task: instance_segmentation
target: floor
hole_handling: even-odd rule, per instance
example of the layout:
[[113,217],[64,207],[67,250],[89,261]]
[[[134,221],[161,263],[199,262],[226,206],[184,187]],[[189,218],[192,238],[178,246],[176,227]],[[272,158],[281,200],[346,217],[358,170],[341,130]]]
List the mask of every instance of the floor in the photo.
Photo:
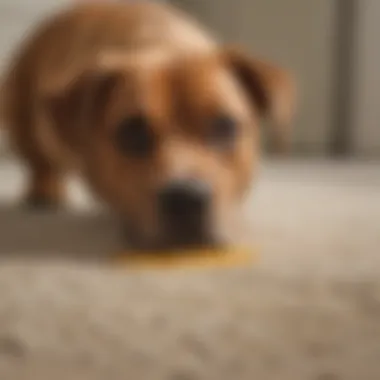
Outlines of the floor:
[[129,272],[122,268],[111,268],[102,261],[117,245],[117,230],[112,217],[98,212],[88,200],[81,184],[73,180],[71,184],[72,209],[57,215],[26,214],[17,204],[25,175],[13,161],[2,160],[0,167],[0,378],[7,380],[81,379],[148,379],[189,380],[195,379],[326,380],[379,380],[380,373],[380,163],[309,161],[263,162],[261,179],[243,209],[241,233],[261,251],[255,266],[240,269],[161,272]]

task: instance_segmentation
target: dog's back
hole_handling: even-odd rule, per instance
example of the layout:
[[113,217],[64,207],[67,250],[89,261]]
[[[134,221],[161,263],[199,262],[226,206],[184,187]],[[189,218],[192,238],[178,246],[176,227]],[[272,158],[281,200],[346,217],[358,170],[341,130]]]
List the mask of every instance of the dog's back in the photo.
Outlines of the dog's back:
[[154,60],[157,51],[160,55],[174,53],[177,57],[181,54],[190,54],[212,50],[215,46],[214,41],[196,22],[180,12],[168,6],[146,2],[130,4],[126,3],[85,4],[70,9],[47,20],[19,48],[5,77],[2,92],[2,118],[9,127],[17,123],[20,112],[25,112],[25,107],[37,106],[41,97],[50,92],[59,91],[67,85],[83,68],[96,62],[106,52],[139,54],[145,52],[148,59]]

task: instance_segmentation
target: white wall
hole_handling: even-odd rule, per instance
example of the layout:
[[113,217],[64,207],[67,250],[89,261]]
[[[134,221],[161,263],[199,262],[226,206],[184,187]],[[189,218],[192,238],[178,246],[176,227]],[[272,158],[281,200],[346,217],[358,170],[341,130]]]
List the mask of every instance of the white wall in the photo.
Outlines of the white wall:
[[358,11],[358,33],[357,37],[355,70],[354,107],[354,120],[353,143],[356,154],[361,155],[380,155],[380,41],[380,0],[357,0]]
[[63,0],[0,0],[0,69],[2,69],[6,63],[15,45],[41,17],[63,5],[69,1]]

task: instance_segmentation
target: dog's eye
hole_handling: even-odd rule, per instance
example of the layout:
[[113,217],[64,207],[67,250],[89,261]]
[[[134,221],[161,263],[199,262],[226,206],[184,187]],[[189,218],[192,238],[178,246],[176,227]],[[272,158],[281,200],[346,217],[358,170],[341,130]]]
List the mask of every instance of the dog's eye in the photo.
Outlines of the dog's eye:
[[237,128],[236,121],[231,117],[227,115],[221,115],[213,119],[209,135],[209,142],[218,146],[225,147],[232,143],[236,135]]
[[154,137],[152,132],[149,128],[148,122],[144,116],[140,115],[137,115],[124,120],[119,126],[116,133],[116,145],[124,154],[136,157],[146,157],[153,150],[154,144]]

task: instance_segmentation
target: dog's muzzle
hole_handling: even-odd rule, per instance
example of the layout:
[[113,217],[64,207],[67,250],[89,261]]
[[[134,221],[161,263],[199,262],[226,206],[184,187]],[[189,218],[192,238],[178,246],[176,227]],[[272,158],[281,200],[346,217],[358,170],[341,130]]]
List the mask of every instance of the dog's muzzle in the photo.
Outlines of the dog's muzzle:
[[209,239],[210,229],[210,220],[212,197],[212,192],[210,186],[204,181],[190,179],[167,183],[159,192],[158,197],[159,219],[165,233],[170,239],[179,243],[197,244]]

